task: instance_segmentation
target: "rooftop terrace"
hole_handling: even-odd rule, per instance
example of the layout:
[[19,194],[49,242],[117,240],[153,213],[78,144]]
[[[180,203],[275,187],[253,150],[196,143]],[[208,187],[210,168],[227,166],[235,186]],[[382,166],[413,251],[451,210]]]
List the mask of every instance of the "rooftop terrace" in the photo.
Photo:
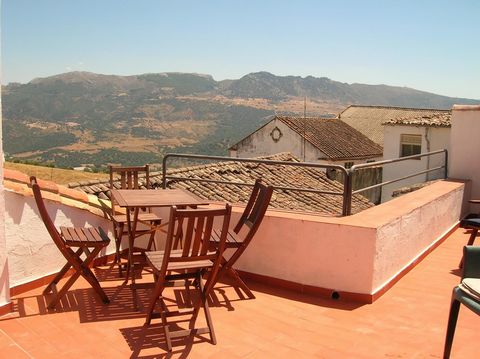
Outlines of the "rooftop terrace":
[[[219,283],[209,301],[219,344],[213,345],[200,338],[175,343],[172,357],[210,358],[266,358],[274,355],[278,358],[304,357],[333,358],[438,358],[442,354],[451,290],[459,281],[458,263],[462,247],[469,237],[465,230],[458,229],[389,291],[373,304],[365,305],[323,299],[253,282],[248,282],[257,298],[253,300],[242,299],[233,287]],[[109,267],[98,267],[96,273],[112,300],[110,305],[102,305],[84,282],[79,280],[56,311],[47,312],[40,288],[13,296],[14,312],[0,319],[0,349],[3,357],[18,358],[76,358],[113,357],[150,358],[167,356],[158,319],[151,327],[144,327],[144,307],[148,300],[149,287],[137,290],[140,303],[140,312],[133,310],[130,289],[121,285]],[[451,358],[472,358],[478,355],[478,317],[468,310],[461,310]],[[169,289],[167,298],[186,298],[183,290]],[[152,276],[144,271],[139,282],[152,283]]]

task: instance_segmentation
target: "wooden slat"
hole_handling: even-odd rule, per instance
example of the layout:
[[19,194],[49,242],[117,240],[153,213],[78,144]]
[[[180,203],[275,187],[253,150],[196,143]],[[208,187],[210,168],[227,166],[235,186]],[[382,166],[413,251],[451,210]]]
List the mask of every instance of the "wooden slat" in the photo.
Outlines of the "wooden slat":
[[87,241],[92,242],[96,242],[98,241],[96,237],[92,232],[94,232],[89,228],[85,228],[81,230],[87,239]]
[[[234,232],[233,231],[229,230],[227,234],[226,245],[232,244],[233,245],[241,244],[242,243],[242,239]],[[213,229],[212,232],[211,237],[211,241],[213,241],[217,243],[220,241],[220,230],[217,229]]]
[[195,225],[195,218],[190,217],[192,218],[188,218],[187,225],[187,229],[184,238],[183,245],[183,249],[182,256],[188,256],[191,250],[191,245],[194,227]]
[[214,217],[215,216],[208,216],[207,221],[205,228],[204,239],[203,243],[202,248],[201,254],[204,255],[206,254],[208,250],[210,245],[209,240],[211,236],[212,232]]
[[195,234],[192,248],[191,253],[194,255],[198,255],[200,247],[202,243],[202,237],[204,224],[205,218],[204,216],[198,218],[196,227],[195,228]]
[[68,227],[60,227],[60,232],[61,230],[62,235],[66,241],[71,241],[75,240],[73,239]]
[[86,236],[83,231],[83,228],[73,228],[73,230],[75,233],[77,237],[77,241],[78,240],[82,242],[88,242],[88,240]]

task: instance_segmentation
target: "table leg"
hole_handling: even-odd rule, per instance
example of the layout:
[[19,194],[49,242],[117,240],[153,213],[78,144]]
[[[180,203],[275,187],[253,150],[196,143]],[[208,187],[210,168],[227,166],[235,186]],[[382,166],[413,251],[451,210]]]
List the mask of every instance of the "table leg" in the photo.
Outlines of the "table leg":
[[133,258],[134,241],[137,227],[138,219],[139,208],[135,207],[133,211],[133,221],[131,215],[131,209],[127,207],[126,215],[127,217],[128,239],[128,260],[127,267],[126,280],[128,283],[128,276],[131,275],[131,282],[134,287],[135,284],[135,278]]

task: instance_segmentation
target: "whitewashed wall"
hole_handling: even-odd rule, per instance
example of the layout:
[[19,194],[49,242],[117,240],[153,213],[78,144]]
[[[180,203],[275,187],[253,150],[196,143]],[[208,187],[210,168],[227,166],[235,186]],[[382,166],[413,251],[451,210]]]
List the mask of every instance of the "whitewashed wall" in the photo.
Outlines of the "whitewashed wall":
[[[58,271],[66,262],[49,235],[41,219],[33,197],[27,197],[7,190],[5,194],[6,202],[5,221],[6,233],[6,246],[10,271],[9,275],[11,287],[40,278]],[[101,254],[114,253],[113,237],[110,232],[111,226],[110,222],[85,210],[71,207],[55,202],[45,200],[48,211],[56,226],[75,226],[79,227],[88,226],[102,227],[109,235],[112,240],[108,248]]]
[[[449,176],[453,178],[472,179],[472,187],[471,198],[480,199],[480,165],[478,159],[480,152],[480,141],[479,137],[480,131],[480,106],[454,105],[452,113],[452,129],[450,138],[451,142],[450,146],[451,148],[450,159]],[[480,211],[479,205],[471,205],[471,211],[478,212]]]
[[[304,141],[302,137],[282,122],[276,119],[274,119],[246,138],[237,145],[237,151],[231,152],[231,156],[238,157],[246,157],[246,158],[270,155],[282,152],[289,152],[299,159],[309,162],[317,162],[319,158],[326,157],[323,153],[314,147],[309,143],[305,141],[305,157],[304,154]],[[270,134],[275,127],[279,128],[282,134],[281,138],[276,143],[272,138]]]
[[[400,157],[401,151],[400,139],[402,134],[415,134],[422,135],[421,152],[429,152],[442,149],[450,149],[450,128],[443,128],[396,125],[384,125],[384,159],[392,159]],[[401,177],[431,168],[443,165],[444,161],[444,156],[441,154],[433,156],[424,157],[419,160],[414,159],[383,166],[383,181],[386,181]],[[443,178],[443,170],[439,170],[428,174],[423,174],[382,187],[382,202],[390,200],[393,191],[399,188],[404,187],[434,179]]]
[[7,253],[5,233],[5,201],[4,203],[5,192],[3,184],[3,174],[4,154],[3,154],[2,119],[1,88],[0,90],[0,306],[6,304],[10,301],[9,288],[9,271],[7,257]]

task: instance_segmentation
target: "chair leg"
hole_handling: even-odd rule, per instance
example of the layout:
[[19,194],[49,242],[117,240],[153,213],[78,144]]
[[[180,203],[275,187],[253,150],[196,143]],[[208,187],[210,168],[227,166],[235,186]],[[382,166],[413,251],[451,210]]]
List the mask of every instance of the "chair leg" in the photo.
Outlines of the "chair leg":
[[[52,287],[57,285],[59,282],[65,275],[72,266],[68,261],[57,274],[54,278],[46,287],[42,293],[44,295],[48,294],[52,291]],[[84,249],[80,248],[74,253],[79,256],[82,252],[83,250]]]
[[152,231],[147,247],[147,250],[150,251],[152,250],[152,246],[156,251],[155,236],[156,231],[157,227],[161,224],[161,221],[154,221],[152,224],[156,229]]
[[166,315],[167,310],[163,297],[160,297],[161,305],[161,311],[160,315],[161,317],[164,334],[167,347],[167,349],[170,353],[172,350],[172,345],[169,327],[167,322]]
[[82,265],[82,270],[81,275],[87,280],[94,290],[100,297],[102,299],[103,303],[107,304],[110,302],[108,297],[105,293],[103,289],[102,289],[98,280],[88,266],[98,254],[103,247],[95,248],[85,260]]
[[241,278],[236,270],[229,266],[226,266],[221,268],[221,272],[217,277],[217,279],[219,279],[221,274],[222,275],[230,275],[231,279],[232,277],[236,283],[245,293],[248,297],[250,299],[255,299],[255,296],[246,284]]
[[460,302],[453,298],[452,297],[452,301],[449,316],[447,329],[445,343],[443,359],[447,359],[451,357],[450,356],[456,325],[460,306]]
[[[214,346],[217,342],[215,333],[211,316],[209,311],[208,298],[209,293],[205,290],[202,277],[200,273],[199,274],[197,278],[199,289],[200,289],[201,301],[200,305],[203,305],[204,312],[207,324],[209,331],[211,341]],[[198,312],[199,306],[197,306],[195,310],[194,316]],[[209,286],[209,288],[213,288],[213,286]]]
[[[151,321],[153,312],[156,304],[158,300],[162,295],[162,293],[164,289],[164,284],[157,281],[155,285],[155,286],[151,300],[147,309],[147,313],[145,325],[146,324],[150,325]],[[163,312],[163,307],[162,310]]]
[[65,294],[68,290],[79,277],[81,272],[77,271],[71,276],[60,290],[56,293],[55,293],[53,297],[47,305],[48,309],[54,309],[56,305],[57,305],[59,301]]
[[[472,229],[472,232],[467,243],[468,247],[469,246],[473,245],[475,240],[478,233],[478,229]],[[460,269],[463,268],[463,263],[464,259],[462,254],[462,258],[459,264],[459,267]]]
[[121,277],[123,276],[122,269],[122,265],[121,261],[120,250],[121,242],[124,230],[124,223],[118,223],[118,225],[114,224],[115,244],[116,253],[115,258],[115,262],[118,266],[119,272],[119,276]]

